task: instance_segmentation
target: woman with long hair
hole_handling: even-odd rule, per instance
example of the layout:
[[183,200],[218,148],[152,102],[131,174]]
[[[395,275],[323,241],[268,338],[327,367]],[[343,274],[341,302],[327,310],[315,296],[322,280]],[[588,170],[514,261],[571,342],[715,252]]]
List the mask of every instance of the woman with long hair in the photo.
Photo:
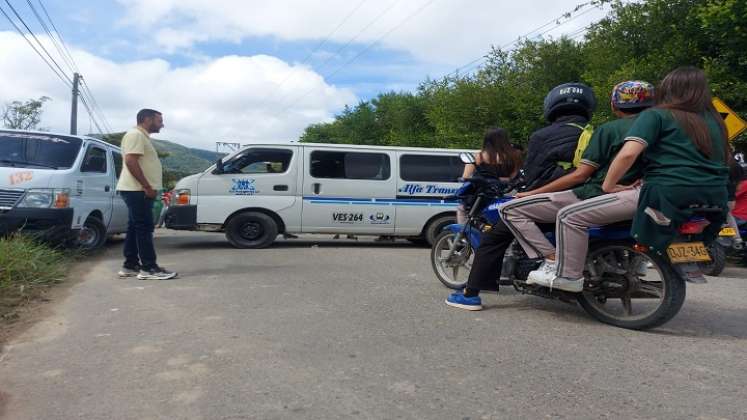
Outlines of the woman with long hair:
[[702,70],[689,66],[675,69],[663,79],[657,91],[657,106],[641,113],[626,135],[625,144],[612,163],[603,184],[603,191],[614,192],[626,188],[617,184],[641,153],[644,157],[643,182],[636,214],[633,222],[632,233],[637,242],[663,255],[676,234],[676,229],[693,214],[693,208],[697,206],[720,207],[724,212],[709,215],[710,224],[703,234],[707,240],[715,237],[726,217],[728,209],[727,204],[728,165],[732,159],[723,120],[712,104],[712,99],[706,76]]
[[462,178],[467,178],[473,175],[476,170],[479,170],[486,175],[491,175],[500,178],[510,179],[515,176],[521,165],[521,157],[520,153],[510,142],[508,134],[506,130],[502,128],[491,128],[486,131],[480,152],[475,154],[475,165],[466,165]]
[[[461,178],[470,178],[476,173],[483,176],[489,176],[501,179],[505,181],[509,180],[517,174],[522,164],[521,153],[511,144],[507,131],[502,128],[491,128],[486,131],[481,150],[475,154],[475,164],[466,164]],[[464,208],[460,205],[457,210],[457,219],[458,223],[464,223],[466,219]]]

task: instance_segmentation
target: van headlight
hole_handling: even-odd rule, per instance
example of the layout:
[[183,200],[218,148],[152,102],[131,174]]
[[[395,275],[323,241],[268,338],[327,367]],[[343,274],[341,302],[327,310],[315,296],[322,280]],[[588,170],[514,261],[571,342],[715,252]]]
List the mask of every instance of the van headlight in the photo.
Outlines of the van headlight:
[[189,205],[191,200],[191,193],[190,189],[179,189],[175,191],[175,197],[171,200],[173,200],[174,205]]
[[29,189],[16,207],[29,208],[68,208],[70,203],[70,189]]

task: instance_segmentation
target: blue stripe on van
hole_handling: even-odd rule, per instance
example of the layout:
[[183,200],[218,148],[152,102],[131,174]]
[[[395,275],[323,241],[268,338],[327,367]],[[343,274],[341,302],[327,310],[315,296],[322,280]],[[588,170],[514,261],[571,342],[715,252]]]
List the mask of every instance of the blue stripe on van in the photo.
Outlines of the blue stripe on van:
[[376,198],[372,199],[350,198],[338,197],[318,197],[308,196],[302,198],[314,204],[330,204],[337,205],[341,204],[352,205],[387,205],[398,206],[449,207],[453,207],[457,206],[457,202],[439,199],[429,200],[423,198],[413,199],[380,199]]

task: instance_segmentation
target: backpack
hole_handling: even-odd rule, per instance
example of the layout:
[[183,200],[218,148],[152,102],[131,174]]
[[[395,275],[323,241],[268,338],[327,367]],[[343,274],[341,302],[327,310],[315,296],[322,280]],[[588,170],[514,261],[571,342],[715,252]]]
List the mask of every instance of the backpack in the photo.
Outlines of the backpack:
[[581,130],[578,140],[577,146],[574,153],[574,157],[572,162],[558,162],[558,165],[567,170],[571,168],[577,168],[579,165],[584,152],[588,145],[592,137],[594,129],[593,125],[590,123],[584,126],[574,123],[567,123],[566,125],[575,127]]

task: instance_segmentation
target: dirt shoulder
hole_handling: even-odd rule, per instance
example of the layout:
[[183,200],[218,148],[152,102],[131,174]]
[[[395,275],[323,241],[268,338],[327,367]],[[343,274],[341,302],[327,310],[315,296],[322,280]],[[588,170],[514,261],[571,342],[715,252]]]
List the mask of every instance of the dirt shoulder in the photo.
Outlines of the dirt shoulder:
[[[96,263],[102,259],[105,252],[101,252],[94,255],[82,258],[72,263],[68,274],[63,282],[40,289],[34,297],[29,298],[25,297],[0,299],[0,314],[6,314],[0,318],[0,361],[3,356],[5,347],[10,341],[53,312],[55,305],[63,301],[70,294],[72,287],[81,282],[87,273]],[[0,394],[0,414],[3,398]]]

